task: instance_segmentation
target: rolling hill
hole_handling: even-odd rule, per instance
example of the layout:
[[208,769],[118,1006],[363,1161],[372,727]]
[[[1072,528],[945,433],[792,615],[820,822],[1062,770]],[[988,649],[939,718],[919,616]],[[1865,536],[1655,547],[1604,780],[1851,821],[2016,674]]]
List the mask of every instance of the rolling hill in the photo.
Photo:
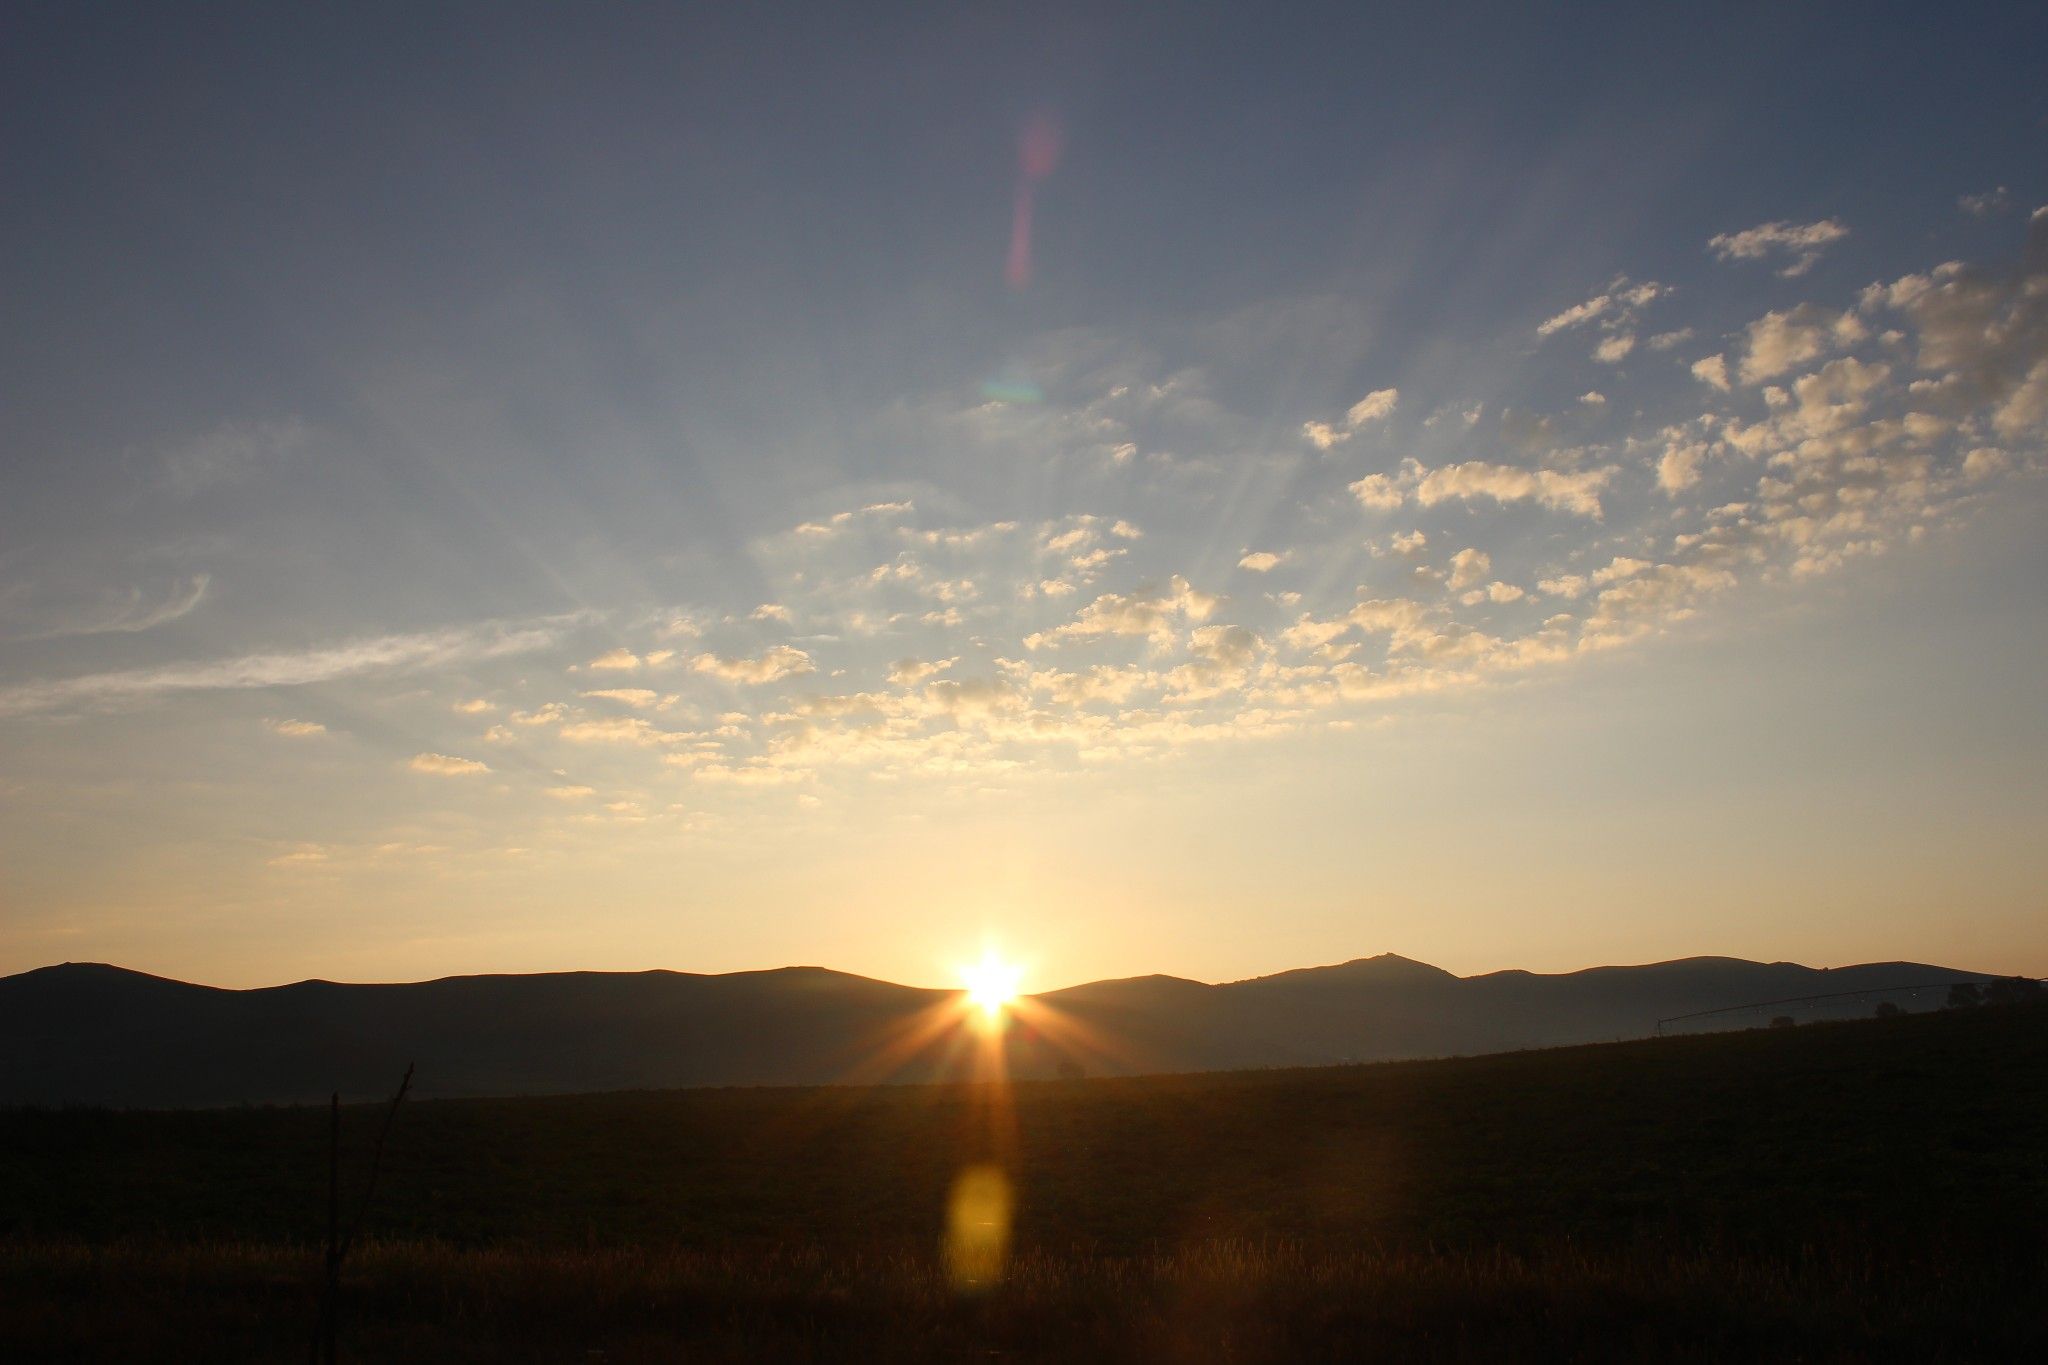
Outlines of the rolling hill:
[[[928,1080],[971,1074],[988,1059],[951,992],[907,987],[809,966],[709,976],[665,971],[469,976],[406,984],[341,984],[318,980],[253,990],[214,989],[100,964],[64,964],[0,978],[0,1104],[198,1107],[387,1094],[407,1062],[418,1062],[418,1093],[431,1096],[543,1094],[708,1086]],[[1817,1018],[1869,1013],[1880,997],[1912,1010],[1938,1006],[1946,984],[1988,977],[1920,963],[1879,963],[1830,969],[1712,957],[1548,975],[1509,970],[1467,978],[1391,954],[1218,985],[1160,976],[1095,982],[1031,997],[1002,1042],[1009,1072],[1021,1076],[1126,1074],[1306,1065],[1482,1053],[1646,1036],[1668,1017],[1799,997],[1841,998],[1693,1022],[1687,1026],[1750,1027],[1778,1012]]]

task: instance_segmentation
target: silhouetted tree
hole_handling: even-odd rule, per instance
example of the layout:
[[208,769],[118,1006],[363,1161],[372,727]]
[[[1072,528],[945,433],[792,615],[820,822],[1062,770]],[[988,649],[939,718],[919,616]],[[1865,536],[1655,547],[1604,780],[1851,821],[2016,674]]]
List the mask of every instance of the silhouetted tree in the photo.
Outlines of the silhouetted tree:
[[1792,1016],[1786,1015],[1775,1016],[1771,1021],[1770,1027],[1775,1029],[1795,1027],[1796,1021]]
[[1057,1064],[1057,1073],[1060,1079],[1068,1081],[1076,1081],[1084,1078],[1085,1072],[1082,1066],[1071,1058],[1061,1058]]
[[1876,1007],[1874,1016],[1881,1019],[1894,1018],[1900,1016],[1902,1011],[1899,1005],[1891,1001],[1882,1001]]
[[1978,987],[1973,983],[1959,983],[1950,987],[1945,1008],[1955,1009],[1976,1007],[1982,1003],[1982,998]]
[[2044,991],[2041,982],[2030,978],[2015,976],[1994,981],[1985,985],[1982,992],[1983,1003],[1987,1005],[2006,1005],[2038,1002],[2044,998]]

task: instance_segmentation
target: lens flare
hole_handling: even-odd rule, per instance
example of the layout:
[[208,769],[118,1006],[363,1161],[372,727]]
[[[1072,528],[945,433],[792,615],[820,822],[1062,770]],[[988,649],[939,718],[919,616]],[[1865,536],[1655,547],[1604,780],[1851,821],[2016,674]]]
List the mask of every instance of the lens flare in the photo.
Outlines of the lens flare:
[[1005,269],[1006,278],[1012,290],[1023,290],[1030,282],[1032,271],[1032,221],[1036,186],[1051,175],[1058,164],[1064,144],[1059,124],[1048,115],[1041,114],[1030,121],[1020,135],[1011,242]]
[[967,1167],[955,1180],[948,1202],[944,1252],[948,1275],[956,1292],[977,1293],[992,1287],[1002,1276],[1009,1243],[1013,1208],[1013,1195],[1010,1180],[998,1166],[986,1164]]

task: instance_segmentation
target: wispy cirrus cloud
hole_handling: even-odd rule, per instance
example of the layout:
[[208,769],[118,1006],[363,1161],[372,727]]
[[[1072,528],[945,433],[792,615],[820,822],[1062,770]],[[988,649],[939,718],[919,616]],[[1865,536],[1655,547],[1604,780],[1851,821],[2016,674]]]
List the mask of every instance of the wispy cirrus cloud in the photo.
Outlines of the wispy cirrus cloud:
[[139,633],[179,619],[196,610],[208,596],[211,585],[211,574],[198,573],[156,593],[135,587],[119,593],[104,594],[90,602],[73,607],[56,620],[13,637],[20,641],[110,634]]
[[175,663],[27,683],[0,689],[0,717],[137,702],[179,692],[304,686],[369,674],[427,670],[544,649],[558,642],[581,617],[569,615],[364,638],[299,651],[254,653],[212,661]]

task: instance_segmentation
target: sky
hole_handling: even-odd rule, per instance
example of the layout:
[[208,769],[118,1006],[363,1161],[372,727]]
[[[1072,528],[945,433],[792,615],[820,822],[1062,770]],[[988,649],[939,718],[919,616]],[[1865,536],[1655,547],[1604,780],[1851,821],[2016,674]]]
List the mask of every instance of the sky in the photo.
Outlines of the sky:
[[449,6],[19,8],[0,53],[0,852],[0,972],[88,959],[227,986],[565,969],[726,971],[808,963],[934,986],[995,944],[1037,989],[1151,971],[1219,981],[1391,951],[1469,974],[1719,954],[1824,965],[1905,958],[1982,971],[2048,973],[2048,606],[2048,86],[2048,11],[2022,6],[1578,7],[1562,18],[1518,6]]

